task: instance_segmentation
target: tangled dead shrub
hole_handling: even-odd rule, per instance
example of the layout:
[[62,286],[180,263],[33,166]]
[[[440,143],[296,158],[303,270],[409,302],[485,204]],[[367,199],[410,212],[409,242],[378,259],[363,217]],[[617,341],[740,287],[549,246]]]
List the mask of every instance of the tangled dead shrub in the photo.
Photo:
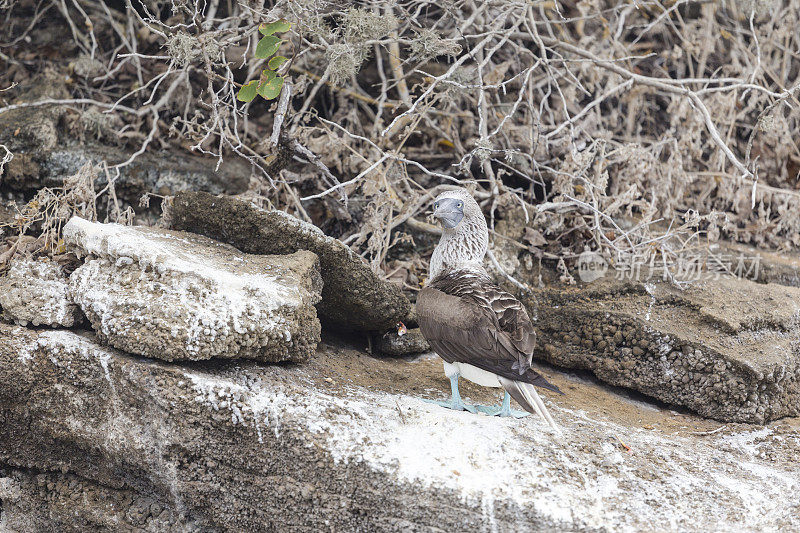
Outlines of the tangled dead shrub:
[[0,271],[4,269],[16,252],[22,251],[23,243],[27,253],[45,253],[53,255],[66,253],[62,231],[65,224],[75,215],[96,222],[98,213],[98,200],[107,202],[105,222],[113,222],[131,225],[136,215],[130,206],[124,209],[120,208],[114,188],[113,180],[109,181],[103,189],[97,191],[95,185],[99,173],[104,169],[87,162],[75,174],[65,178],[63,186],[56,188],[45,187],[39,190],[32,199],[23,206],[16,215],[11,226],[16,235],[8,248],[1,254]]
[[[280,0],[265,4],[154,0],[136,10],[109,10],[93,0],[77,0],[64,9],[55,3],[60,19],[41,21],[45,33],[67,35],[74,57],[96,58],[109,74],[80,78],[71,88],[73,98],[99,99],[104,113],[112,106],[126,106],[119,129],[141,130],[141,151],[179,147],[216,158],[243,157],[253,165],[252,196],[316,223],[383,269],[408,232],[421,239],[433,229],[424,220],[430,196],[448,186],[472,184],[493,229],[513,205],[525,209],[527,226],[546,241],[535,247],[551,265],[568,267],[587,245],[611,257],[646,249],[672,255],[688,242],[726,238],[777,249],[796,250],[800,245],[798,208],[800,200],[800,56],[790,51],[800,49],[800,13],[790,0],[734,0],[726,2],[667,2],[652,0],[623,3],[601,0],[577,2],[389,2],[378,0],[353,3]],[[251,53],[259,37],[257,25],[281,18],[294,24],[279,53],[291,58],[282,100],[273,104],[244,104],[234,99],[240,83],[256,78],[266,66]],[[7,56],[40,53],[22,45],[30,22],[23,11],[11,5]],[[0,58],[0,85],[10,86],[26,73],[16,64]],[[91,16],[94,26],[81,25],[82,11]]]

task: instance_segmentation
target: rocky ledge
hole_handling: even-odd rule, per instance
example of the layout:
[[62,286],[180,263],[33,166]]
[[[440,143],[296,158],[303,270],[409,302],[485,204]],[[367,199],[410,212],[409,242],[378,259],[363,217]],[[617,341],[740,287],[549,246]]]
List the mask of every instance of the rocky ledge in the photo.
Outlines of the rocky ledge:
[[67,277],[61,265],[47,258],[34,259],[14,256],[11,260],[6,273],[0,277],[0,307],[4,318],[22,325],[30,324],[34,326],[42,325],[71,327],[82,320],[83,316],[79,308],[73,301],[69,290]]
[[410,312],[410,303],[398,286],[384,280],[370,269],[359,256],[337,239],[327,236],[317,227],[294,218],[281,211],[260,209],[246,202],[225,196],[218,197],[202,192],[181,192],[176,195],[167,215],[172,228],[201,234],[232,245],[246,253],[255,254],[287,254],[302,250],[312,251],[319,256],[324,284],[322,298],[318,308],[323,324],[336,329],[354,331],[384,331],[395,327],[399,321],[406,320]]
[[94,223],[75,217],[64,228],[65,242],[81,256],[88,256],[86,262],[72,273],[69,284],[72,297],[84,312],[102,340],[126,352],[167,360],[200,360],[214,358],[249,358],[275,362],[284,360],[303,361],[314,351],[320,335],[320,326],[314,305],[320,301],[321,281],[317,256],[306,250],[283,256],[259,256],[244,254],[231,247],[194,234],[158,229]]
[[[503,419],[451,411],[421,401],[420,397],[442,398],[449,389],[438,360],[375,359],[335,342],[321,345],[315,357],[302,366],[264,366],[253,362],[169,364],[130,355],[99,345],[89,333],[46,331],[0,325],[0,501],[0,529],[7,531],[280,531],[639,531],[658,525],[662,530],[795,530],[800,528],[800,508],[794,495],[800,488],[796,459],[800,449],[797,418],[763,427],[719,424],[645,403],[576,376],[542,369],[567,395],[543,394],[564,435],[553,434],[539,418]],[[500,400],[493,392],[465,383],[461,390],[470,401],[489,403]]]
[[[366,339],[322,338],[315,304],[328,324],[343,330],[367,330],[375,353],[407,354],[426,349],[404,296],[374,274],[344,246],[284,214],[262,211],[242,202],[196,194],[196,204],[178,199],[172,215],[190,227],[245,246],[244,233],[259,252],[279,251],[287,255],[252,255],[205,237],[180,231],[95,223],[73,218],[64,229],[69,268],[19,255],[0,281],[7,290],[3,315],[29,327],[0,325],[0,531],[38,532],[163,531],[640,531],[657,523],[670,530],[795,530],[800,528],[798,457],[800,419],[769,420],[798,414],[798,288],[723,279],[680,290],[665,284],[639,284],[607,278],[577,288],[552,285],[524,295],[540,334],[539,355],[565,367],[588,369],[601,379],[720,420],[759,422],[765,425],[723,424],[601,384],[588,376],[538,368],[567,395],[542,394],[563,433],[553,433],[539,418],[503,419],[451,411],[423,401],[445,397],[450,389],[437,357],[373,357],[349,344]],[[462,394],[470,403],[497,404],[499,393],[462,381]],[[73,309],[72,330],[31,327],[36,323],[59,327],[64,309]],[[400,317],[409,325],[384,335],[371,328],[392,327]],[[205,222],[191,218],[190,205],[209,216]],[[26,307],[26,294],[40,298]]]
[[731,277],[699,282],[681,290],[668,283],[640,283],[608,277],[580,287],[538,289],[523,296],[529,308],[539,315],[536,325],[539,336],[537,356],[561,367],[587,369],[608,383],[633,389],[664,402],[687,407],[702,415],[724,421],[760,423],[800,414],[800,289],[777,284],[761,284]]

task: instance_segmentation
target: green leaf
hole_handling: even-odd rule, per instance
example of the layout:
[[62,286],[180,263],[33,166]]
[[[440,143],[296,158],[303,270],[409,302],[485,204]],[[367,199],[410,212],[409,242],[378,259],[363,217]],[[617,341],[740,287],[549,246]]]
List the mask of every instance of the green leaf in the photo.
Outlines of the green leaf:
[[259,59],[264,59],[268,58],[277,52],[283,40],[275,36],[271,35],[263,38],[257,44],[255,52],[255,57]]
[[275,72],[265,69],[263,69],[261,74],[257,93],[266,99],[268,99],[266,95],[267,86],[276,76]]
[[278,97],[283,86],[284,78],[280,76],[275,76],[270,79],[259,86],[258,90],[258,94],[268,100],[274,99]]
[[259,30],[264,36],[269,36],[275,33],[281,33],[287,31],[291,28],[291,23],[283,19],[278,20],[278,21],[270,23],[264,23],[259,26]]
[[253,100],[257,94],[258,86],[258,80],[253,80],[242,86],[238,92],[237,97],[238,100],[244,102],[249,102]]
[[272,71],[267,69],[263,69],[261,74],[259,82],[259,86],[263,85],[261,84],[267,83],[276,77],[276,73]]
[[274,70],[278,70],[282,65],[288,61],[288,58],[281,56],[274,56],[269,60],[268,64],[268,68]]

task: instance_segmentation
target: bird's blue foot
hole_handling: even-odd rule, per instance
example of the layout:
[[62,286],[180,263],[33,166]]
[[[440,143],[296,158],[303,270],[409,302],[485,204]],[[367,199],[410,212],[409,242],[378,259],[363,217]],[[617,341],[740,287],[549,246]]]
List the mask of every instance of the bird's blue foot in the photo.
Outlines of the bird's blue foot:
[[458,391],[458,382],[459,376],[455,375],[450,377],[452,398],[448,401],[440,401],[424,399],[424,401],[438,405],[447,408],[460,411],[467,411],[473,413],[477,412],[476,407],[463,402]]
[[463,403],[460,398],[452,398],[448,401],[440,401],[434,400],[424,399],[425,402],[434,404],[443,407],[459,411],[467,411],[472,413],[476,413],[477,411],[475,406]]
[[510,404],[510,396],[508,392],[505,392],[503,402],[500,407],[491,407],[479,405],[475,407],[478,411],[491,416],[508,417],[520,418],[530,415],[528,412],[511,409]]

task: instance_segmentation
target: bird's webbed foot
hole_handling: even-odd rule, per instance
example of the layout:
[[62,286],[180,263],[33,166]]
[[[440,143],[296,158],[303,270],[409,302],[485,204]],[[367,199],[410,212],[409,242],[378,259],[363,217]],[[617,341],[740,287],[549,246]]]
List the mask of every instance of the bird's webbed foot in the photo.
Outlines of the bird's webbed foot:
[[459,377],[457,374],[449,377],[451,384],[451,391],[452,395],[450,401],[438,401],[425,399],[426,402],[431,403],[450,409],[461,411],[467,411],[473,413],[477,413],[475,406],[463,403],[458,390],[458,381]]
[[529,412],[512,409],[510,405],[510,396],[507,391],[504,396],[503,402],[500,407],[492,407],[479,405],[475,406],[479,412],[486,414],[490,416],[509,417],[520,418],[529,416]]
[[424,401],[450,409],[460,411],[467,411],[474,414],[478,412],[475,406],[469,404],[465,404],[460,398],[452,398],[448,401],[440,401],[434,400],[424,399]]

